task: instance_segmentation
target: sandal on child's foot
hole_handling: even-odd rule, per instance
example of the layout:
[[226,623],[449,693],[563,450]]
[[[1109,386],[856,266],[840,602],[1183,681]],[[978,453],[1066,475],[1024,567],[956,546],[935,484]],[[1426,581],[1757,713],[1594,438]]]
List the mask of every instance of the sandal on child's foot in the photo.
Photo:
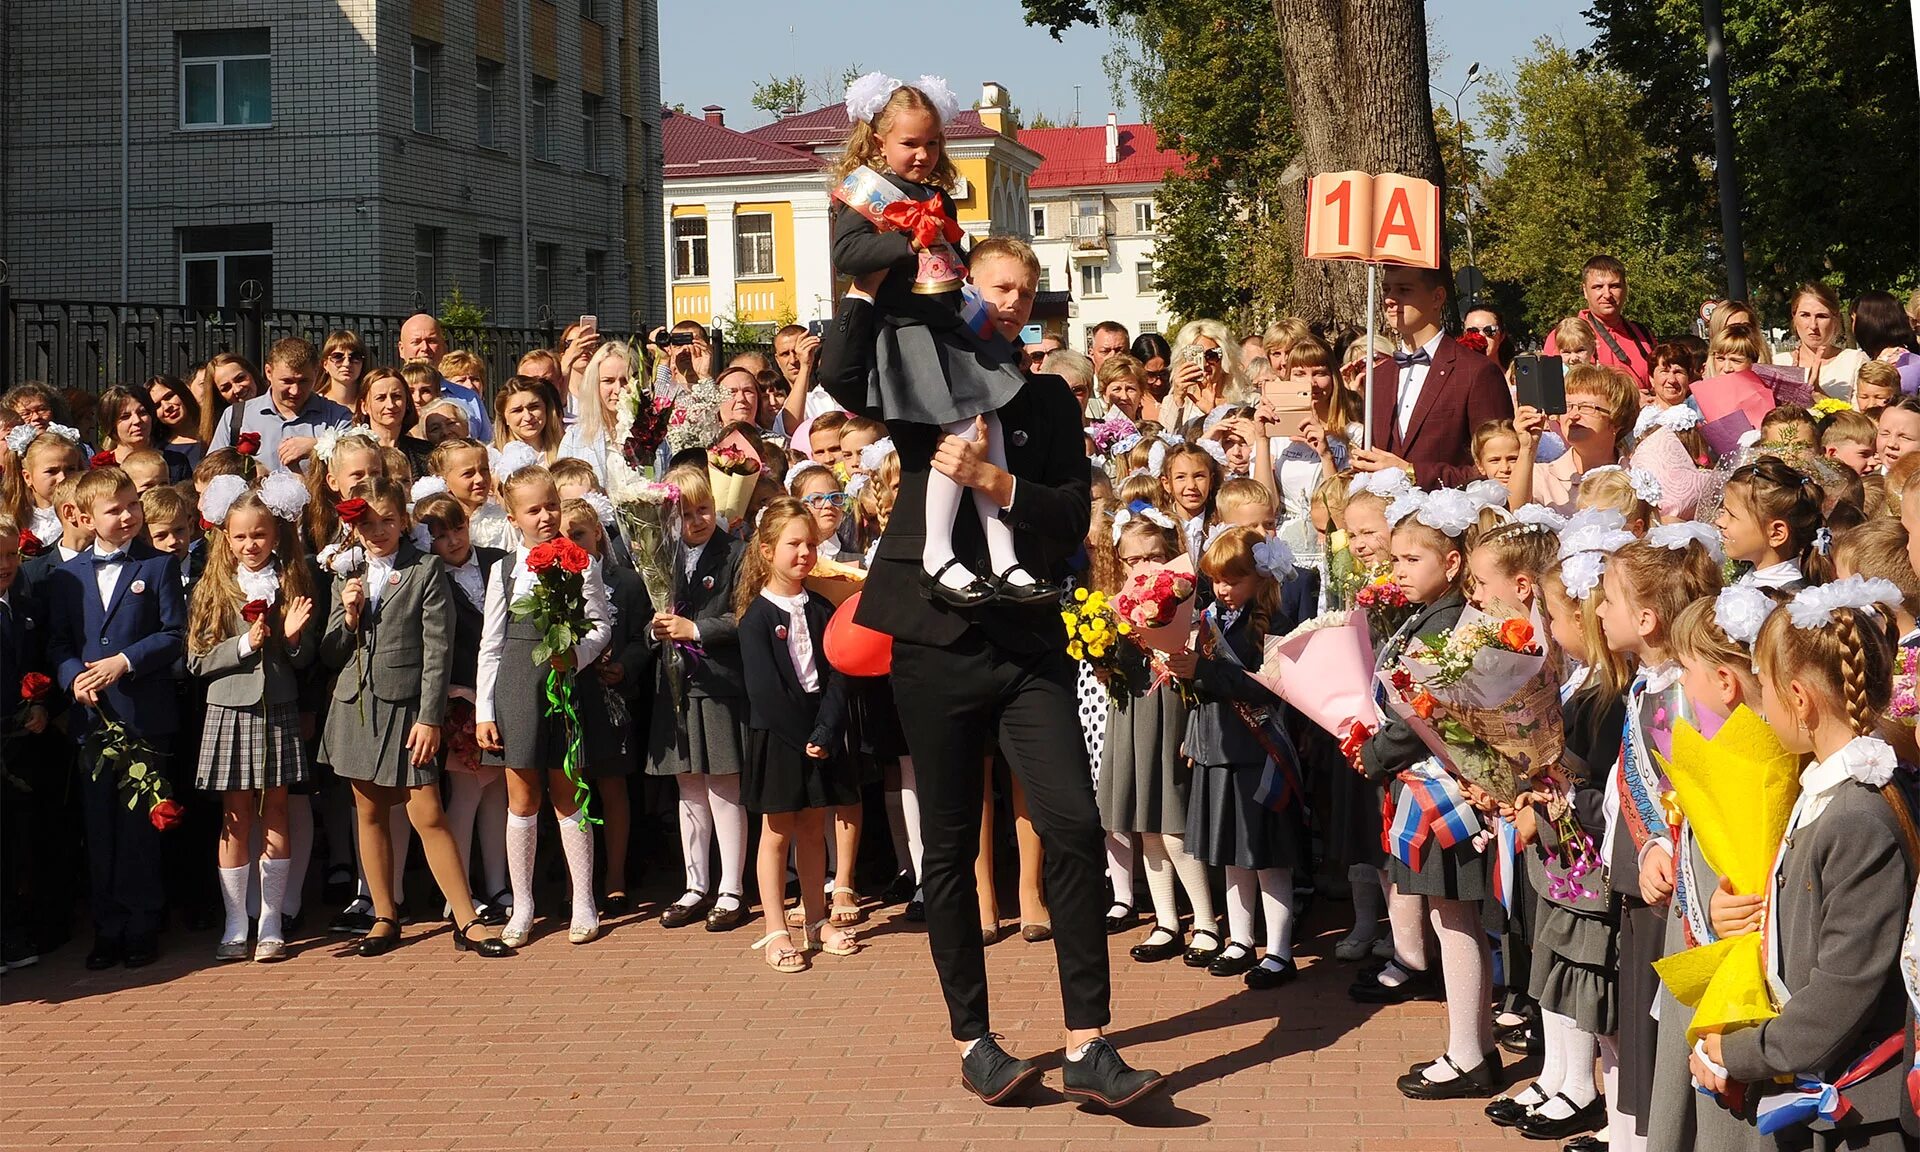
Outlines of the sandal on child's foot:
[[[854,955],[861,950],[854,934],[824,919],[807,926],[805,951],[822,951],[829,955],[845,957]],[[832,937],[826,934],[830,928],[833,932]]]
[[764,950],[767,964],[777,972],[791,974],[806,970],[810,965],[805,952],[793,946],[788,931],[770,932],[750,946],[754,950]]
[[[858,893],[849,887],[835,886],[830,894],[833,904],[830,913],[830,920],[834,926],[844,928],[859,924],[863,916]],[[849,897],[852,903],[841,903],[841,896]]]

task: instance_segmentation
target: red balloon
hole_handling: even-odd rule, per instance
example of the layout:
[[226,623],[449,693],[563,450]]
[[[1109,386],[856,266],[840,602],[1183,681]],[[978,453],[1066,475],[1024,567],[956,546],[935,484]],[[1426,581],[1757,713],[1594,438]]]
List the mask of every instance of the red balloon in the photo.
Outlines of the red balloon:
[[856,592],[839,606],[827,625],[823,645],[826,658],[833,667],[845,675],[859,677],[875,677],[889,675],[891,668],[893,638],[889,635],[860,625],[854,621],[863,592]]

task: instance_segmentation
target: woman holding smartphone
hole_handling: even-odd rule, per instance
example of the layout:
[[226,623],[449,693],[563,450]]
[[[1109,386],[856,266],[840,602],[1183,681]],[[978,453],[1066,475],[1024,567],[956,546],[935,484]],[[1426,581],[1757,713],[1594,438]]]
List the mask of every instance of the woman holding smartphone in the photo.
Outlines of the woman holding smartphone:
[[1245,404],[1253,400],[1253,389],[1239,360],[1237,343],[1219,320],[1203,319],[1187,322],[1177,334],[1169,367],[1170,385],[1160,411],[1162,425],[1177,432],[1193,421],[1200,419],[1223,403]]

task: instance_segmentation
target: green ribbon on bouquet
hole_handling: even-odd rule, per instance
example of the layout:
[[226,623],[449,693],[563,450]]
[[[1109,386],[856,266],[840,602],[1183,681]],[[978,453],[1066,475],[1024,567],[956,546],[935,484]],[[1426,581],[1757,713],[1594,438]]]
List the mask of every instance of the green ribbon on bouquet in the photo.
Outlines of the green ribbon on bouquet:
[[583,736],[573,692],[573,674],[549,667],[545,688],[545,716],[560,718],[564,725],[567,741],[562,771],[574,789],[574,799],[583,819],[589,824],[603,824],[602,820],[590,813],[591,789],[583,774]]

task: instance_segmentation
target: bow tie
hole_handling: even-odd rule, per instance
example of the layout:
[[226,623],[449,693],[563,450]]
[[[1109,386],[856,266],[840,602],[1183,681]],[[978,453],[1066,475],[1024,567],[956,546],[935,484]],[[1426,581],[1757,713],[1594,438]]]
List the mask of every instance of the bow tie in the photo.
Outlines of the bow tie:
[[130,557],[126,549],[109,553],[95,553],[94,560],[95,565],[106,564],[115,564],[129,561]]
[[1410,353],[1397,351],[1392,356],[1399,367],[1406,367],[1418,364],[1431,364],[1431,358],[1426,350],[1423,348]]

